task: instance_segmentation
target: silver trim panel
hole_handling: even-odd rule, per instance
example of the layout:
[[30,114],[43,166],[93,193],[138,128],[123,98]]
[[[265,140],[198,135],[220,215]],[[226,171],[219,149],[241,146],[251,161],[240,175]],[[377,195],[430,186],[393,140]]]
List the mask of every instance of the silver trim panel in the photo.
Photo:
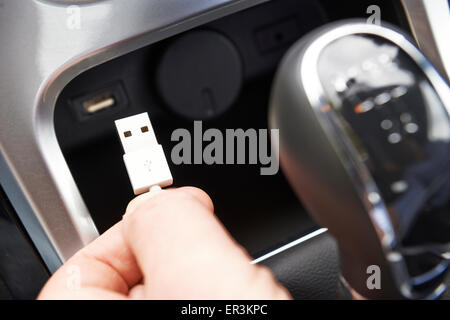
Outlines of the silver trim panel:
[[450,39],[449,35],[450,25],[450,12],[448,0],[401,0],[411,28],[415,38],[420,48],[427,56],[446,79],[450,82]]

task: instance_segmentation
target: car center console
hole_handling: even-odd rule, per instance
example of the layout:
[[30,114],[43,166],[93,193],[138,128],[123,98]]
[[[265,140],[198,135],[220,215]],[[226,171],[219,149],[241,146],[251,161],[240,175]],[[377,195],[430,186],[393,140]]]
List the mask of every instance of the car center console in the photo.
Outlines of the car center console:
[[[128,202],[133,196],[122,160],[123,153],[115,132],[114,120],[142,112],[149,112],[159,141],[169,155],[174,144],[170,135],[177,127],[193,132],[193,119],[203,120],[203,128],[244,128],[267,129],[267,106],[274,73],[283,55],[292,44],[308,32],[330,21],[354,17],[368,17],[367,6],[375,4],[381,8],[381,18],[409,32],[407,17],[399,1],[353,1],[346,7],[334,0],[309,1],[305,0],[193,0],[140,1],[18,0],[0,3],[0,35],[8,45],[0,47],[0,97],[0,183],[21,227],[27,234],[28,242],[46,273],[52,273],[68,258],[120,219]],[[193,185],[202,188],[209,193],[214,201],[217,215],[238,241],[256,258],[319,228],[295,197],[281,172],[272,176],[261,176],[256,165],[176,165],[170,164],[176,186]],[[193,92],[176,86],[183,80],[190,79],[192,71],[201,75],[192,79],[192,88],[202,92],[199,110],[183,108]],[[227,80],[234,85],[224,89],[223,83]],[[239,192],[230,192],[236,185],[239,180]],[[191,68],[202,63],[200,70]],[[27,19],[16,19],[19,14]]]

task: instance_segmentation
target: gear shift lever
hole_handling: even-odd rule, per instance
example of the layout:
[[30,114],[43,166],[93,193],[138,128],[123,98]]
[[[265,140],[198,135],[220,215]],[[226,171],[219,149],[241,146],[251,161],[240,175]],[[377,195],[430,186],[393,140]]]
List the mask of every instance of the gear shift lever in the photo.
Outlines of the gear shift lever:
[[[270,111],[270,127],[280,129],[279,145],[281,166],[291,185],[315,219],[335,237],[339,245],[342,281],[365,298],[385,298],[430,299],[437,298],[445,289],[443,281],[450,259],[450,92],[448,86],[417,48],[395,28],[372,25],[357,21],[348,21],[322,27],[294,45],[282,62],[274,83]],[[374,287],[367,284],[373,270],[379,270],[380,283]]]

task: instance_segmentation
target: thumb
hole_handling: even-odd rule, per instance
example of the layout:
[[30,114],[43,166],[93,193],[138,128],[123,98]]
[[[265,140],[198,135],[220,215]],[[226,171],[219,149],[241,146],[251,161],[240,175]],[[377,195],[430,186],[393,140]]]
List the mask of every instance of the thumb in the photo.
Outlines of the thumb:
[[162,191],[136,199],[129,207],[123,219],[123,237],[133,253],[144,276],[144,294],[147,299],[234,299],[289,298],[288,292],[276,282],[268,269],[250,264],[251,258],[232,238],[213,213],[212,200],[202,191],[195,188],[182,188]]

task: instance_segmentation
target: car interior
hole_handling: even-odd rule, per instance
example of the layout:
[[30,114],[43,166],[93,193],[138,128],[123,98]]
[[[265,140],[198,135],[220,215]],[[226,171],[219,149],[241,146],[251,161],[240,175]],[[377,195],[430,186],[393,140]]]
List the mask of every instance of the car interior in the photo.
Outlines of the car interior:
[[[378,7],[381,23],[405,35],[431,62],[441,76],[438,91],[445,106],[448,99],[448,37],[442,36],[450,22],[450,15],[438,26],[433,24],[433,3],[448,6],[448,0],[343,0],[255,0],[187,1],[183,0],[131,2],[125,6],[116,0],[93,1],[61,0],[7,1],[0,1],[0,35],[10,46],[0,49],[0,95],[3,101],[0,106],[0,299],[34,299],[51,274],[75,252],[121,220],[128,203],[135,197],[122,158],[124,153],[114,125],[116,120],[145,112],[149,113],[156,136],[168,159],[177,142],[171,136],[176,129],[185,129],[195,137],[194,121],[201,120],[202,129],[260,129],[281,128],[281,167],[276,175],[260,175],[260,164],[214,165],[203,163],[169,164],[173,179],[173,187],[194,186],[205,190],[213,200],[216,215],[239,244],[243,246],[257,263],[268,266],[295,299],[354,299],[346,279],[351,278],[341,250],[345,243],[358,241],[356,237],[349,240],[330,227],[331,222],[313,211],[320,206],[310,203],[297,182],[303,178],[290,166],[307,160],[289,156],[289,142],[302,143],[321,136],[306,124],[307,115],[299,115],[298,131],[291,132],[297,141],[283,136],[284,112],[278,104],[288,105],[290,91],[276,91],[277,83],[282,83],[289,68],[281,66],[298,42],[313,39],[315,30],[335,24],[356,22],[369,24]],[[417,287],[418,293],[438,284],[441,291],[431,298],[448,299],[450,295],[442,286],[449,282],[446,272],[450,259],[447,252],[443,264],[424,254],[412,263],[416,269],[427,270],[437,265],[441,268],[438,276]],[[440,207],[439,230],[434,224],[432,232],[449,233],[450,196],[448,190]],[[69,12],[68,5],[82,10],[81,30],[58,28]],[[335,217],[347,206],[331,200],[327,193],[346,189],[344,185],[332,185],[319,200],[336,207]],[[9,16],[19,11],[35,20],[20,27]],[[358,217],[351,221],[341,218],[349,227],[358,228]],[[363,48],[350,45],[344,47],[345,55]],[[445,166],[448,162],[448,142],[442,147]],[[382,293],[374,298],[391,298],[390,293]],[[312,161],[323,162],[318,152]],[[300,186],[314,185],[314,181],[308,181]],[[280,121],[269,122],[272,116]],[[384,150],[392,154],[388,146]]]

